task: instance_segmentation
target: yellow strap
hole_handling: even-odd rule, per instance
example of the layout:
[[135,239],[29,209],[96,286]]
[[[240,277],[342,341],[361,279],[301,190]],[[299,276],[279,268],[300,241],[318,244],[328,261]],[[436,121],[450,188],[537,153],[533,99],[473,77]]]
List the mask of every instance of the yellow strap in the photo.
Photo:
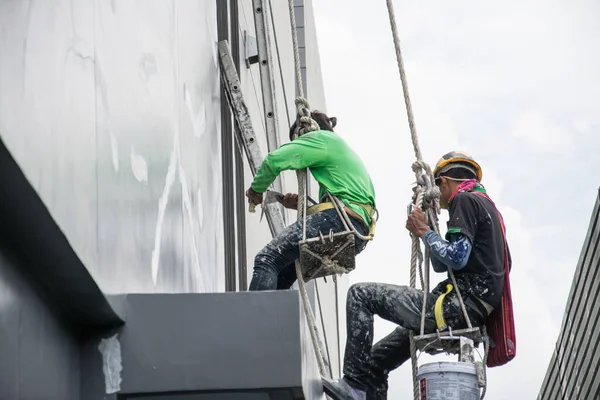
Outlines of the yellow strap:
[[[335,207],[332,202],[326,201],[312,206],[307,209],[307,215],[310,215],[324,211]],[[374,218],[373,219],[374,210],[371,206],[358,203],[353,203],[363,207],[370,214],[371,222],[368,236],[372,238],[374,236],[376,227],[376,222]]]
[[368,214],[371,219],[374,216],[375,212],[375,208],[370,205],[358,203],[356,202],[350,201],[350,203],[355,204],[362,207]]
[[[329,209],[334,208],[334,204],[329,201],[325,201],[312,206],[307,209],[307,215],[314,214]],[[374,216],[375,210],[372,206],[354,202],[350,202],[362,207],[368,214],[370,218]]]
[[440,295],[436,301],[435,304],[434,310],[437,328],[442,332],[447,326],[443,314],[443,301],[446,295],[450,293],[454,287],[449,282],[446,286],[446,292]]
[[333,203],[329,202],[322,202],[324,203],[319,203],[315,205],[314,205],[307,209],[307,215],[311,215],[320,212],[330,209],[334,208],[335,207]]

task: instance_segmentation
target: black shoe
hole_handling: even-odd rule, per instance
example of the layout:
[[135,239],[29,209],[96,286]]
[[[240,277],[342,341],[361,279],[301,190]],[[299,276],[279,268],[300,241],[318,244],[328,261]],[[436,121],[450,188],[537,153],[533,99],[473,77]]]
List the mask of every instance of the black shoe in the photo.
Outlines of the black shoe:
[[330,397],[334,400],[366,400],[366,392],[358,389],[354,388],[347,383],[343,378],[338,380],[333,380],[326,378],[322,378],[324,392]]

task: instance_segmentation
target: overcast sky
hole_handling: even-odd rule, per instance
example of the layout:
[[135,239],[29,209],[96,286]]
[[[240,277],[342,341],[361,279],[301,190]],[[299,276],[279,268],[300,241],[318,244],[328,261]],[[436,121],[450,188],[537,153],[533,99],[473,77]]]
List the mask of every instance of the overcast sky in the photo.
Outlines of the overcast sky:
[[[450,2],[444,1],[412,2],[396,1],[395,6],[415,118],[424,156],[432,166],[443,153],[458,148],[471,153],[483,166],[483,182],[505,217],[513,260],[512,282],[518,344],[516,359],[505,366],[489,370],[488,400],[536,398],[555,344],[572,279],[597,193],[600,141],[597,131],[600,127],[600,48],[597,43],[600,36],[600,3],[589,0],[567,1],[510,0],[498,3],[475,1]],[[414,160],[385,2],[314,0],[328,112],[339,119],[337,131],[346,137],[363,158],[374,180],[380,217],[375,241],[357,258],[358,268],[350,274],[350,282],[375,281],[409,285],[410,240],[404,227],[414,174],[409,167]],[[391,375],[389,398],[407,398],[412,391],[409,361]],[[376,340],[393,330],[392,324],[379,320],[376,324]],[[420,362],[432,362],[432,357],[422,356]],[[443,212],[441,222],[444,227],[448,215]]]

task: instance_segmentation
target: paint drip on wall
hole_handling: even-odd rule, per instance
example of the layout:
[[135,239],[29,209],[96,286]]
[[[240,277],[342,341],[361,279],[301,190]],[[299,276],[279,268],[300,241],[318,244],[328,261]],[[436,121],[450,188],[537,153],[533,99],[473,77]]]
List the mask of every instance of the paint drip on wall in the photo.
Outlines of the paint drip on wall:
[[131,156],[130,154],[131,162],[131,166],[133,174],[137,181],[143,183],[147,184],[148,180],[148,173],[147,164],[143,156],[139,155],[136,151],[132,145],[131,150]]
[[120,384],[122,380],[120,374],[122,370],[122,364],[120,342],[118,341],[117,334],[107,339],[101,339],[98,347],[103,359],[103,371],[105,379],[105,389],[107,394],[118,392],[120,389]]

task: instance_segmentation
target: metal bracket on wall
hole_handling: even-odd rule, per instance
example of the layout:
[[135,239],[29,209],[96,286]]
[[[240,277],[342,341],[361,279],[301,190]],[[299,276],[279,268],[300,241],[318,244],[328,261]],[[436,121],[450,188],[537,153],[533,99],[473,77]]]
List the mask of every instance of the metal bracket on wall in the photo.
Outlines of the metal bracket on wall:
[[248,69],[251,65],[259,62],[257,42],[255,37],[251,36],[245,29],[243,34],[244,38],[245,62]]
[[[236,132],[238,144],[243,145],[253,176],[262,162],[263,158],[261,150],[256,139],[256,135],[253,128],[250,115],[242,94],[240,81],[232,58],[230,53],[228,41],[224,40],[218,43],[218,47],[221,70],[222,75],[228,102],[238,128]],[[285,227],[283,216],[277,203],[266,205],[265,211],[271,232],[273,236],[277,236]]]

